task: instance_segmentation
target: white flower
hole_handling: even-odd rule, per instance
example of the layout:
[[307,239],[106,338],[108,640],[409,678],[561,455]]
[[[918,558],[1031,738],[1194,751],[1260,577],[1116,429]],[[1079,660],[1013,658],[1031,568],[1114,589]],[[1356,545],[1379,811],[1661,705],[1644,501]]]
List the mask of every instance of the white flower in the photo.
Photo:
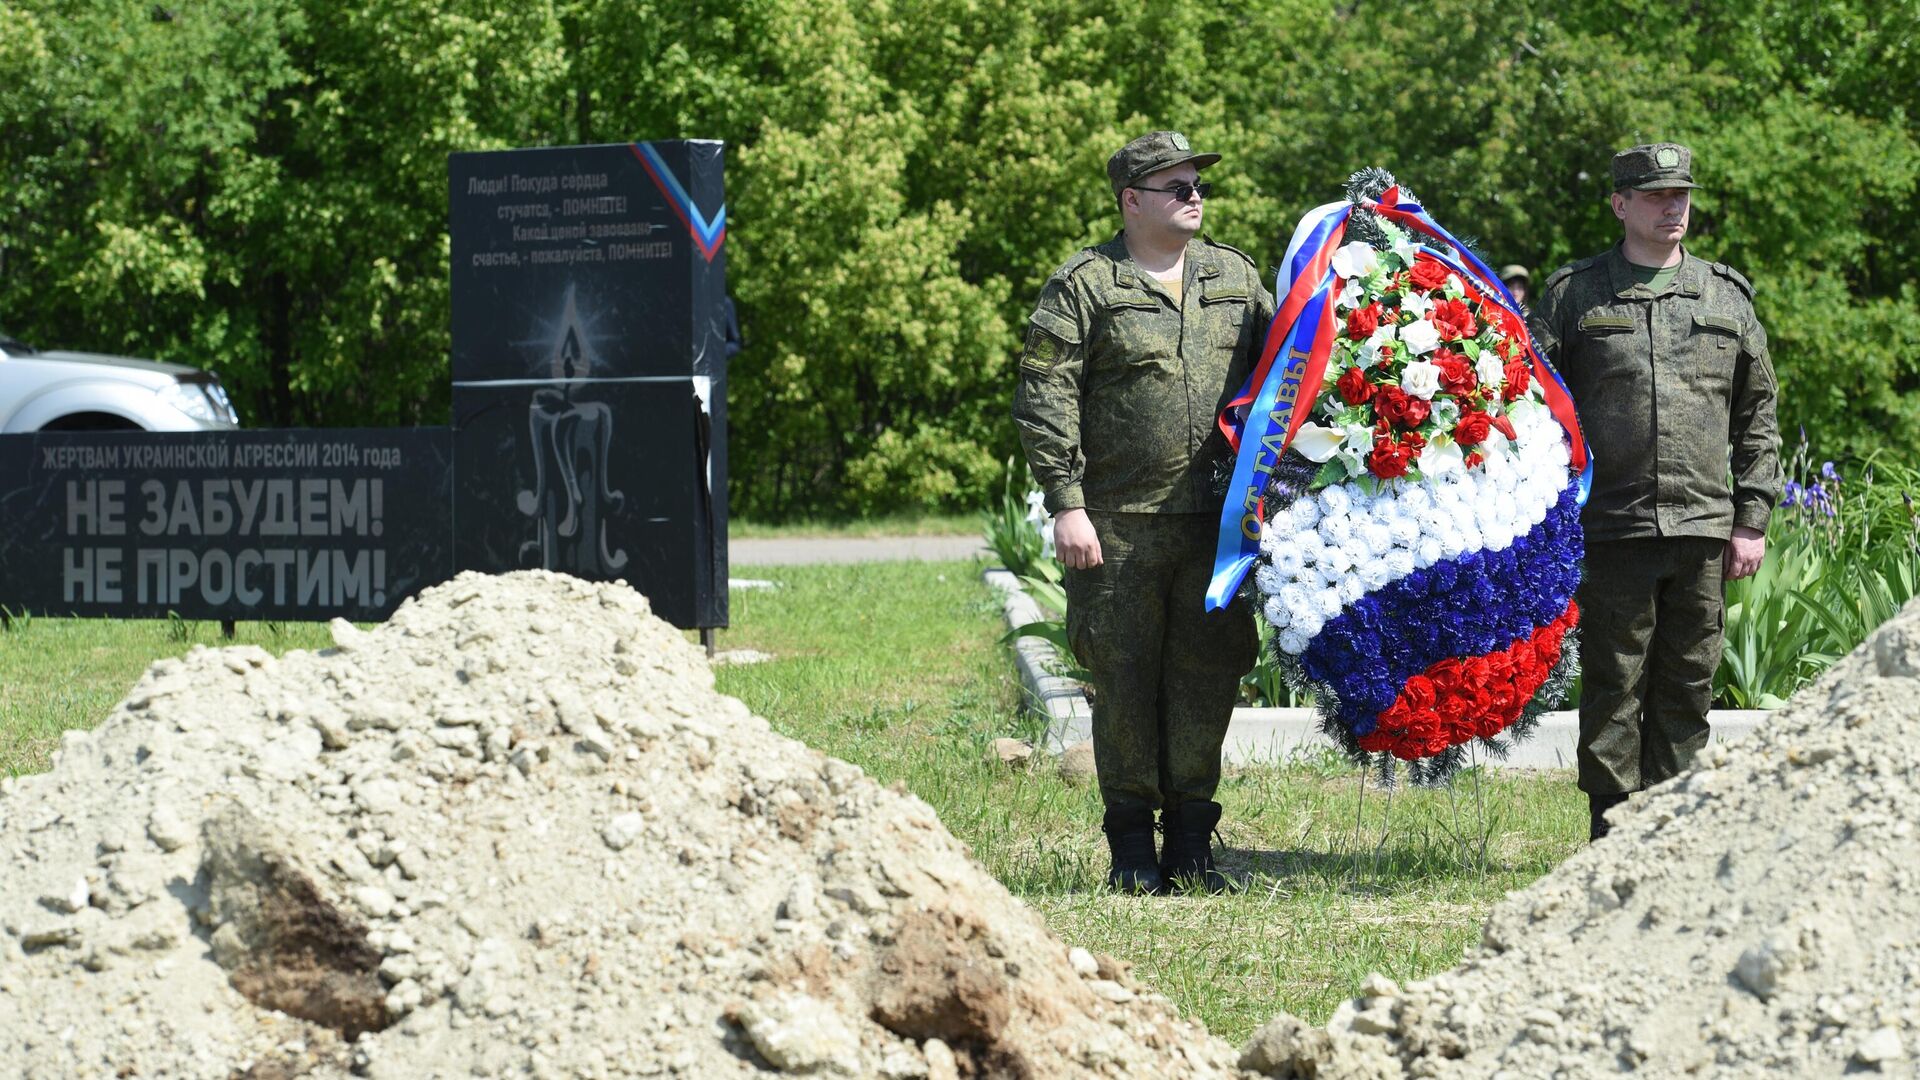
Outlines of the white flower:
[[1434,535],[1423,535],[1414,552],[1417,566],[1424,568],[1440,561],[1446,556],[1440,541]]
[[1376,520],[1370,520],[1360,528],[1361,537],[1370,555],[1382,556],[1394,546],[1394,539],[1389,525]]
[[1385,556],[1383,561],[1394,579],[1401,579],[1413,573],[1415,566],[1415,557],[1412,551],[1396,548]]
[[1464,455],[1459,446],[1450,439],[1442,440],[1435,439],[1421,450],[1418,461],[1419,467],[1423,475],[1431,478],[1445,476],[1463,469]]
[[1433,506],[1432,494],[1424,487],[1416,486],[1407,490],[1399,497],[1398,504],[1401,510],[1408,516],[1418,518],[1421,512]]
[[1318,634],[1325,624],[1325,618],[1319,614],[1312,604],[1308,603],[1303,610],[1290,608],[1291,627],[1309,639]]
[[1459,277],[1455,274],[1449,274],[1443,289],[1448,297],[1456,299],[1464,294],[1464,287]]
[[1483,350],[1475,368],[1476,377],[1481,384],[1497,388],[1504,384],[1504,366],[1497,351],[1489,349]]
[[1420,319],[1401,328],[1399,333],[1400,339],[1417,355],[1423,355],[1432,351],[1440,344],[1440,331],[1427,319]]
[[1326,461],[1340,449],[1345,436],[1342,430],[1326,426],[1310,421],[1301,424],[1292,445],[1309,460],[1317,463]]
[[1275,597],[1269,599],[1264,606],[1263,611],[1268,622],[1276,629],[1283,629],[1289,625],[1290,621],[1287,606]]
[[1361,241],[1352,241],[1339,248],[1332,258],[1332,268],[1337,275],[1348,280],[1363,278],[1378,268],[1378,255],[1373,247]]
[[1309,531],[1299,533],[1296,539],[1296,548],[1302,560],[1302,568],[1297,577],[1304,579],[1310,577],[1312,570],[1324,556],[1325,548],[1316,532]]
[[[1440,390],[1440,370],[1436,364],[1422,360],[1409,362],[1403,370],[1400,385],[1402,390],[1415,397],[1424,400],[1429,400]],[[1431,324],[1418,322],[1407,328],[1411,330],[1424,325],[1430,328]]]
[[[1289,544],[1277,547],[1271,555],[1271,564],[1283,580],[1296,577],[1304,567],[1304,562],[1297,548]],[[1277,587],[1271,591],[1278,592]]]
[[1373,349],[1376,355],[1379,346],[1393,342],[1398,339],[1398,326],[1390,320],[1383,320],[1366,340],[1365,345]]
[[1336,309],[1351,310],[1362,306],[1365,299],[1365,291],[1359,280],[1349,279],[1346,285],[1336,299]]
[[1277,638],[1277,644],[1283,652],[1289,655],[1298,655],[1304,652],[1310,640],[1295,629],[1282,629]]
[[[1349,535],[1353,527],[1352,519],[1346,514],[1329,514],[1322,517],[1317,529],[1320,538],[1328,546],[1337,545]],[[1326,562],[1324,555],[1320,561]]]
[[[1391,563],[1385,559],[1374,559],[1358,568],[1359,579],[1369,591],[1381,588],[1396,579]],[[1411,570],[1411,559],[1409,555],[1407,562],[1409,573]]]
[[1282,586],[1276,596],[1288,609],[1293,618],[1297,619],[1303,611],[1308,610],[1308,590],[1303,586],[1297,583],[1290,583]]
[[1365,595],[1367,587],[1359,574],[1354,573],[1346,576],[1340,581],[1337,587],[1337,591],[1343,604],[1351,604]]
[[1418,522],[1409,517],[1395,517],[1388,522],[1388,532],[1395,547],[1410,548],[1416,544],[1421,534]]
[[1434,402],[1431,415],[1434,423],[1442,430],[1451,430],[1459,418],[1460,408],[1457,402],[1451,398],[1443,398]]
[[1403,266],[1409,268],[1414,264],[1420,245],[1405,234],[1401,234],[1394,237],[1392,245],[1393,253]]
[[1336,617],[1342,609],[1343,601],[1337,587],[1326,587],[1312,594],[1310,601],[1312,609],[1324,620]]
[[1347,514],[1351,509],[1351,500],[1343,485],[1330,485],[1320,491],[1317,496],[1325,513],[1330,516]]
[[1259,565],[1254,572],[1256,587],[1264,594],[1271,595],[1276,593],[1285,582],[1285,577],[1271,565]]
[[1306,531],[1314,527],[1320,516],[1319,506],[1315,498],[1301,497],[1291,504],[1287,512],[1291,520],[1291,530],[1297,533]]
[[[1341,449],[1343,453],[1363,456],[1373,448],[1374,438],[1374,430],[1363,423],[1347,426],[1346,436]],[[1348,492],[1350,497],[1358,489],[1352,489]]]
[[1341,544],[1340,549],[1354,567],[1359,567],[1372,560],[1372,551],[1363,535],[1355,534]]
[[1424,319],[1434,306],[1433,301],[1426,295],[1408,290],[1402,294],[1400,305],[1401,309],[1418,317]]
[[1328,546],[1325,557],[1320,565],[1332,581],[1336,581],[1351,570],[1354,564],[1348,551],[1344,546]]
[[1466,542],[1464,536],[1458,529],[1451,528],[1435,536],[1444,558],[1456,558],[1466,550]]

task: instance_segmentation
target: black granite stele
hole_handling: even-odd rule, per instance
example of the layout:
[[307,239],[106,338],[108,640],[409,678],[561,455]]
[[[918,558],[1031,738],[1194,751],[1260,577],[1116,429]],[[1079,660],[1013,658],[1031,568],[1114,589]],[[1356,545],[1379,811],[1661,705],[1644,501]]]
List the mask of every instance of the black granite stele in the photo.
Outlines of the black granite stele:
[[456,563],[492,572],[539,566],[594,580],[624,579],[648,596],[656,613],[679,627],[723,627],[727,621],[726,562],[725,354],[728,339],[720,143],[677,141],[457,154],[450,160]]
[[722,144],[706,140],[459,153],[449,158],[453,404],[452,428],[0,434],[0,610],[138,618],[378,620],[415,592],[463,570],[551,569],[594,580],[623,579],[648,596],[656,614],[685,629],[727,625],[726,360],[738,341],[726,292]]

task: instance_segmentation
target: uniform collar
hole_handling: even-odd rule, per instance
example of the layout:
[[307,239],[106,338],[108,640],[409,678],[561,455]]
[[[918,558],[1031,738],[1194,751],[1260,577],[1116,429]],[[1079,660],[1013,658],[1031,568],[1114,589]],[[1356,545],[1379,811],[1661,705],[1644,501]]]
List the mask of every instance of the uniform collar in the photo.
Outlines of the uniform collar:
[[1607,257],[1610,284],[1615,297],[1623,299],[1644,299],[1675,295],[1696,298],[1700,296],[1706,283],[1707,265],[1693,255],[1682,245],[1682,260],[1674,278],[1665,289],[1657,293],[1634,280],[1631,264],[1624,254],[1624,244],[1616,244]]
[[[1125,246],[1124,229],[1097,249],[1112,263],[1115,284],[1124,288],[1148,288],[1142,279],[1148,276],[1132,259]],[[1190,282],[1218,277],[1223,269],[1215,250],[1198,235],[1187,242],[1184,255],[1185,280]]]

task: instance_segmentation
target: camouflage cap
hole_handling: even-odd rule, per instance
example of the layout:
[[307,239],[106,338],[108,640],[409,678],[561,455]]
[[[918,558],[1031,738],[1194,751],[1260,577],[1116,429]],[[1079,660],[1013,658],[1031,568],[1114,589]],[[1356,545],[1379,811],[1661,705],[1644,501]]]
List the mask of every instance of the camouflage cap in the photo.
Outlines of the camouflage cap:
[[1632,189],[1643,191],[1679,188],[1693,189],[1699,187],[1692,180],[1690,171],[1691,153],[1688,147],[1675,143],[1656,143],[1635,146],[1621,151],[1614,155],[1611,162],[1611,171],[1614,190]]
[[1112,155],[1107,162],[1107,171],[1115,196],[1127,186],[1150,174],[1185,163],[1192,163],[1196,169],[1203,169],[1219,161],[1220,154],[1193,152],[1187,138],[1179,132],[1155,131],[1134,139]]
[[1530,272],[1525,266],[1518,264],[1509,264],[1500,268],[1497,275],[1502,282],[1509,282],[1515,280],[1530,281]]

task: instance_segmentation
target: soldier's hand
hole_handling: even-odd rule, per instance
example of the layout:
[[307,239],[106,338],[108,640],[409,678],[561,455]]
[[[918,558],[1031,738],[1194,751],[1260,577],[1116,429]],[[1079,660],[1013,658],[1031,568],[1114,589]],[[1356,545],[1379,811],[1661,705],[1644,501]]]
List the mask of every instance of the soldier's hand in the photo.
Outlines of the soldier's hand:
[[1083,508],[1074,508],[1057,514],[1054,525],[1054,543],[1061,560],[1067,567],[1075,569],[1089,569],[1101,565],[1102,559],[1099,539],[1089,517]]
[[1736,526],[1726,546],[1723,556],[1723,576],[1725,580],[1737,580],[1748,577],[1757,571],[1764,557],[1765,539],[1763,532],[1744,526]]

